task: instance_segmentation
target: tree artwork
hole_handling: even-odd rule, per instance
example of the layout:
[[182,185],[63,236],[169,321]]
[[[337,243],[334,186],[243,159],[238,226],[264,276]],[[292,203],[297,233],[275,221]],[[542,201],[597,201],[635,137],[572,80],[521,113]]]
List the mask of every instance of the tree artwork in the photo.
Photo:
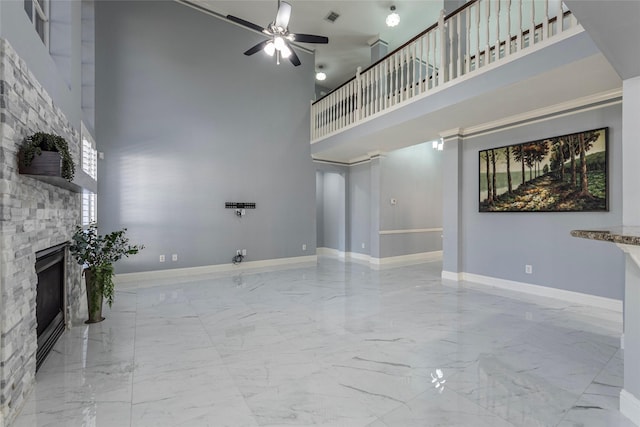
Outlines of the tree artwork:
[[479,210],[483,212],[600,211],[608,211],[607,144],[608,128],[602,128],[496,148],[490,148],[479,152],[480,185]]

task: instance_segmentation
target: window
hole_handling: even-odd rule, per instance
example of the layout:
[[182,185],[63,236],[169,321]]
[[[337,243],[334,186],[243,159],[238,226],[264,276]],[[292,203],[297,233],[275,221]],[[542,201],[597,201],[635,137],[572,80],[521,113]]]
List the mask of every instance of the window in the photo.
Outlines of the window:
[[34,25],[36,31],[40,37],[44,44],[48,46],[49,42],[48,37],[49,37],[48,24],[48,12],[49,0],[24,0],[24,8],[29,18]]
[[[95,180],[97,180],[97,151],[95,142],[83,123],[81,124],[82,136],[82,145],[81,166],[82,170]],[[84,192],[82,198],[82,224],[87,225],[97,220],[97,194],[90,192]]]
[[84,192],[82,196],[82,225],[85,226],[97,220],[97,198],[95,193],[89,192]]
[[85,172],[95,180],[97,180],[97,151],[95,147],[93,140],[89,134],[83,132],[82,145],[82,170]]

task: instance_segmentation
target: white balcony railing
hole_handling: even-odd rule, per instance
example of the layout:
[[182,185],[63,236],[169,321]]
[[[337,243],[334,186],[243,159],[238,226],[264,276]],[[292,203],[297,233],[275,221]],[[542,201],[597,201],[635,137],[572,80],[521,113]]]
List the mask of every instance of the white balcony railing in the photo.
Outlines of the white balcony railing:
[[438,22],[362,72],[359,67],[355,77],[314,103],[311,108],[311,143],[315,142],[398,105],[406,103],[466,74],[477,72],[487,65],[501,61],[513,54],[526,49],[544,40],[550,39],[579,24],[560,0],[472,0],[446,17],[442,11]]

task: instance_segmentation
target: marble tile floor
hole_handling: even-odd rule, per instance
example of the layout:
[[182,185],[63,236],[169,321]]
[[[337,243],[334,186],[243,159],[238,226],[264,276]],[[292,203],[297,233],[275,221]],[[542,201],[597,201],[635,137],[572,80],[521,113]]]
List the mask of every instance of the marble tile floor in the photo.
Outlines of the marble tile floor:
[[441,263],[435,262],[378,270],[362,265],[321,258],[318,265],[277,271],[212,278],[118,291],[113,309],[106,311],[107,320],[99,324],[75,327],[65,333],[37,375],[37,384],[12,427],[77,426],[105,427],[296,426],[609,426],[634,426],[616,410],[622,381],[621,316],[615,313],[524,294],[457,284],[440,279]]

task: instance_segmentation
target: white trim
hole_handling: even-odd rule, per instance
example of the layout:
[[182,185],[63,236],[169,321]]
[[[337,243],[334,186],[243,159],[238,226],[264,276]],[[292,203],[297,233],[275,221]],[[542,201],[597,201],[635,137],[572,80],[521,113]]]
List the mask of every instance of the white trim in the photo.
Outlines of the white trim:
[[624,333],[622,333],[620,339],[620,347],[623,351],[625,347],[625,337]]
[[330,248],[321,247],[316,250],[318,256],[325,256],[338,259],[345,261],[352,261],[369,263],[371,267],[387,265],[394,265],[406,263],[408,264],[412,263],[438,261],[442,259],[442,251],[434,251],[397,256],[380,258],[371,257],[370,255],[353,252],[345,252]]
[[620,412],[635,424],[640,426],[640,400],[632,394],[624,389],[622,389],[620,393]]
[[334,258],[345,259],[346,257],[346,253],[337,249],[330,248],[324,247],[318,247],[316,250],[316,254],[319,256],[325,256]]
[[442,279],[447,280],[458,281],[462,281],[463,279],[463,274],[465,273],[457,272],[453,272],[445,271],[443,270],[441,274]]
[[411,262],[426,262],[437,261],[442,259],[442,251],[430,251],[432,252],[427,252],[411,254],[406,255],[389,257],[379,258],[375,258],[371,257],[370,263],[376,265],[385,265],[402,263]]
[[433,228],[415,229],[393,230],[381,230],[379,231],[379,235],[385,235],[404,234],[417,233],[438,232],[442,232],[443,228],[441,227],[439,228]]
[[274,267],[278,267],[301,264],[302,263],[317,263],[317,255],[296,257],[244,262],[240,264],[223,264],[194,267],[132,273],[116,274],[115,281],[118,286],[122,286],[126,288],[135,288],[140,287],[140,282],[145,282],[152,281],[155,286],[158,280],[162,280],[182,278],[192,278],[196,276],[210,275],[217,273],[233,273],[235,274],[258,269],[268,269]]
[[602,108],[606,106],[621,103],[622,88],[607,91],[530,111],[525,113],[507,117],[502,119],[476,126],[465,128],[462,135],[465,139],[469,139],[523,126],[528,125],[537,121],[547,121],[551,115],[553,119],[567,115],[580,113],[591,109]]
[[615,312],[622,313],[623,302],[619,300],[570,291],[543,286],[508,280],[486,276],[468,273],[458,273],[462,275],[462,280],[492,287],[530,294],[538,296],[553,298],[579,304],[610,310]]

